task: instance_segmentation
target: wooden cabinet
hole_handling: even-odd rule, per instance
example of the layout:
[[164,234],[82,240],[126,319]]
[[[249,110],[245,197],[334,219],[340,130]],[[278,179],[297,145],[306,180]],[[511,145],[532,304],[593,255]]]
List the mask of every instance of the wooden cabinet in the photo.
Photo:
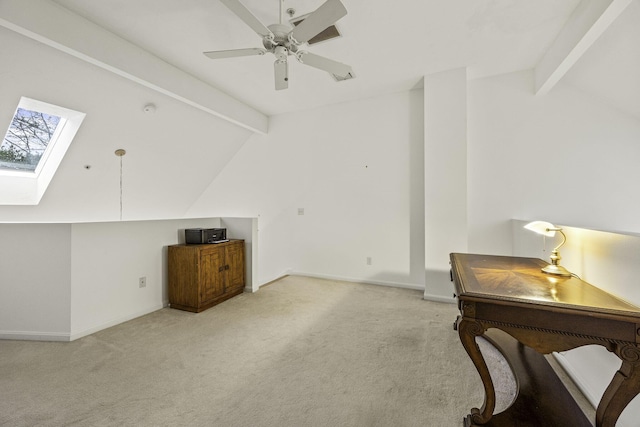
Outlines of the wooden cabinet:
[[194,245],[173,245],[168,247],[168,275],[169,301],[171,308],[196,312],[200,312],[243,292],[245,282],[244,240],[231,240],[226,243]]

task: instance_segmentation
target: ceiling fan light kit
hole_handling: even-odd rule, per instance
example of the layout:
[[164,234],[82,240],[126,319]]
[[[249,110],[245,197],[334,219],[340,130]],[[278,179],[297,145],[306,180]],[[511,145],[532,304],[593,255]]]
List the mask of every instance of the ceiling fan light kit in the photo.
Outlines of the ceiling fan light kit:
[[[301,46],[325,30],[347,14],[346,9],[340,0],[328,0],[313,12],[309,14],[300,22],[293,27],[282,23],[265,26],[238,0],[219,0],[258,34],[262,37],[263,48],[250,48],[216,51],[204,52],[204,55],[212,59],[218,59],[234,57],[263,55],[268,52],[273,53],[276,58],[274,65],[275,86],[276,90],[288,89],[288,56],[294,56],[301,63],[327,72],[337,81],[349,80],[355,77],[350,66],[330,59],[301,50]],[[291,14],[288,9],[287,13]]]

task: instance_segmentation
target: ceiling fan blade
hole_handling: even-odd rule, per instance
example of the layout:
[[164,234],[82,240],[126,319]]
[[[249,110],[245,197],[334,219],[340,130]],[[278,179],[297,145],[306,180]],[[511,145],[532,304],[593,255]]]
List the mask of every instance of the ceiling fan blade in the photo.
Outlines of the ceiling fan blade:
[[286,60],[285,61],[279,60],[274,61],[275,81],[275,90],[282,90],[288,88],[288,64]]
[[314,54],[303,51],[298,53],[297,58],[302,63],[328,72],[342,78],[347,77],[352,74],[352,70],[351,66]]
[[347,10],[340,0],[328,0],[308,16],[299,24],[291,32],[293,38],[299,43],[304,43],[330,26],[347,14]]
[[235,57],[250,56],[259,55],[263,55],[267,52],[265,49],[257,48],[244,48],[246,49],[223,50],[219,51],[215,51],[203,52],[203,54],[211,59],[217,59]]
[[233,12],[250,27],[262,37],[266,37],[273,38],[273,33],[261,22],[238,0],[220,0],[223,4]]

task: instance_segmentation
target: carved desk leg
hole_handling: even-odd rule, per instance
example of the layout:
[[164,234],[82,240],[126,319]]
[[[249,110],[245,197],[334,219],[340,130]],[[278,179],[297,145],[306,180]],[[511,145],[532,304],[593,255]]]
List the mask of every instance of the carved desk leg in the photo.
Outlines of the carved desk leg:
[[461,342],[474,364],[482,380],[485,392],[485,399],[481,409],[475,408],[471,408],[471,421],[475,424],[484,424],[488,422],[492,416],[495,408],[496,399],[494,386],[487,366],[483,356],[475,340],[475,337],[483,335],[484,329],[480,323],[474,320],[459,318],[457,327]]
[[596,427],[614,427],[619,416],[628,404],[640,391],[640,349],[633,344],[619,345],[616,344],[613,350],[622,361],[621,368],[617,371],[605,392],[598,406],[596,413]]

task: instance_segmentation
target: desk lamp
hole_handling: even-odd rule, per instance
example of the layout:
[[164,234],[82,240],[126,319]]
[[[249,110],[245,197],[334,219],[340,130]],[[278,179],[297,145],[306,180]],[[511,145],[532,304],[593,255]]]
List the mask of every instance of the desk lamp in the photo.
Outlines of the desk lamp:
[[554,226],[553,224],[543,221],[532,221],[523,227],[527,229],[548,237],[554,237],[557,230],[561,234],[563,239],[561,243],[553,249],[550,257],[551,261],[551,264],[541,269],[544,273],[562,276],[573,276],[570,272],[558,264],[561,257],[558,252],[558,250],[566,241],[566,235],[563,233],[562,228]]

